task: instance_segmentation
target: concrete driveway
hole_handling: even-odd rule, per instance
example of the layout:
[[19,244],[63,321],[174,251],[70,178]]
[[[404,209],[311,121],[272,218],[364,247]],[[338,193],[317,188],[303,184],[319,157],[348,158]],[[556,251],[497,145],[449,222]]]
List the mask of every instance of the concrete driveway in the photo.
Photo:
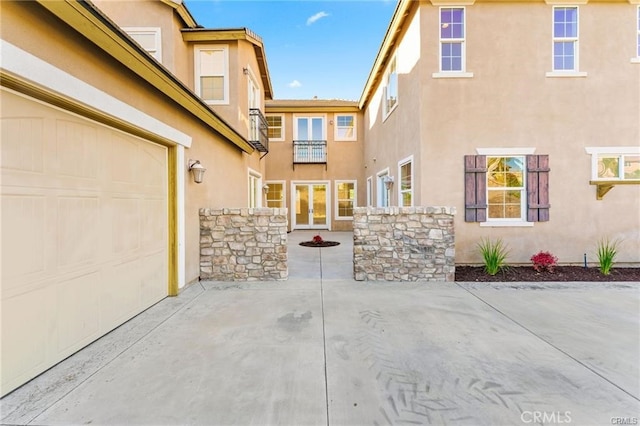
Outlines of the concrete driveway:
[[512,284],[355,282],[351,278],[351,233],[322,233],[323,238],[340,241],[340,246],[321,249],[300,247],[297,242],[311,239],[312,232],[289,233],[290,279],[285,282],[257,283],[203,282],[189,287],[177,298],[168,298],[1,400],[2,424],[215,425],[400,425],[408,424],[467,425],[569,424],[587,425],[637,424],[640,413],[640,283],[597,284],[581,283]]

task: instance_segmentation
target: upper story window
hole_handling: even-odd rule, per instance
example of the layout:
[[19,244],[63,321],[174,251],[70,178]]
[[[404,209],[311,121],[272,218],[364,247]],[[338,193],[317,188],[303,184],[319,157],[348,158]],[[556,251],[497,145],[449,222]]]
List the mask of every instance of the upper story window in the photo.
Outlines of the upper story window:
[[356,140],[356,116],[353,114],[335,114],[335,133],[334,138],[338,141],[352,141]]
[[579,11],[577,6],[553,6],[553,26],[552,33],[553,37],[552,50],[552,71],[547,73],[547,77],[585,77],[587,72],[579,72]]
[[282,115],[267,115],[266,120],[268,124],[268,133],[269,141],[285,141],[284,116]]
[[158,61],[162,63],[161,38],[161,28],[157,27],[123,27],[123,30],[132,38],[144,49]]
[[462,7],[444,7],[440,9],[440,72],[465,72],[465,9]]
[[325,132],[324,117],[295,117],[295,140],[300,141],[326,141]]
[[228,62],[228,46],[211,46],[209,47],[196,47],[195,52],[195,68],[196,72],[195,79],[195,87],[196,91],[204,101],[210,104],[225,104],[229,102]]
[[632,59],[635,62],[640,62],[640,6],[637,7],[636,16],[636,25],[637,30],[636,47],[636,57]]
[[390,62],[384,77],[384,87],[383,91],[384,103],[383,107],[385,117],[390,114],[397,104],[398,102],[398,78],[396,60],[395,55]]

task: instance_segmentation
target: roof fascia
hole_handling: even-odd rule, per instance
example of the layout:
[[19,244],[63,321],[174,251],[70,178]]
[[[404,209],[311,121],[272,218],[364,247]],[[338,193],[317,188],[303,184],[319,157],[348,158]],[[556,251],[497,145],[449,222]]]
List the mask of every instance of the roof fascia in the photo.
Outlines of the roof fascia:
[[406,20],[410,13],[413,7],[419,7],[420,2],[413,0],[400,0],[397,6],[391,21],[383,39],[382,43],[371,70],[359,101],[360,109],[364,108],[370,97],[374,89],[379,82],[393,48],[395,48],[401,32]]
[[198,25],[194,18],[189,11],[183,1],[179,0],[160,0],[174,9],[186,25],[191,28],[195,28],[199,26]]
[[174,76],[151,57],[135,43],[116,25],[105,16],[92,4],[88,1],[59,1],[37,0],[39,4],[49,11],[68,25],[75,29],[114,58],[176,102],[186,110],[243,151],[251,154],[255,150],[245,138],[221,118],[203,101]]
[[253,45],[259,69],[260,76],[264,87],[264,91],[265,99],[273,99],[273,90],[267,64],[266,55],[263,43],[259,36],[258,36],[246,28],[238,29],[186,29],[182,31],[183,40],[187,42],[211,42],[232,41],[245,40]]
[[347,113],[356,113],[360,112],[360,108],[357,106],[298,106],[276,105],[267,105],[265,108],[265,113],[300,113],[304,112],[321,113],[329,113],[333,112],[337,113],[342,112]]

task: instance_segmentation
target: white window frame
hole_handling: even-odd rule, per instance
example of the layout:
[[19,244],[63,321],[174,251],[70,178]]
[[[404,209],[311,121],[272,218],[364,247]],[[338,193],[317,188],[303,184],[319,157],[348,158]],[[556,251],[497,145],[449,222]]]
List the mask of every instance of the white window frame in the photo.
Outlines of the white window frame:
[[[357,180],[334,180],[335,189],[334,187],[335,200],[335,204],[334,213],[335,220],[352,220],[354,216],[341,216],[339,210],[339,201],[352,201],[353,204],[353,208],[357,207]],[[352,199],[339,199],[339,192],[338,188],[340,183],[348,183],[353,184],[354,198]]]
[[[161,27],[122,27],[122,29],[144,49],[148,53],[152,56],[158,61],[162,63],[162,46]],[[135,35],[146,35],[149,34],[153,35],[155,39],[155,49],[148,49],[138,42]]]
[[[281,208],[285,208],[286,206],[287,195],[286,186],[286,181],[282,180],[268,180],[270,181],[265,181],[265,184],[270,186],[273,184],[278,184],[282,186],[282,195],[281,204],[282,202]],[[265,195],[265,206],[268,207],[268,199]]]
[[369,207],[373,206],[373,177],[369,176],[366,181],[366,205]]
[[263,195],[262,186],[262,175],[258,172],[250,168],[248,170],[248,202],[247,204],[249,208],[259,208],[263,206],[262,199],[262,193]]
[[[326,114],[312,115],[293,115],[293,140],[298,140],[298,119],[305,119],[309,120],[310,125],[314,119],[322,118],[322,140],[327,141],[327,125]],[[309,128],[309,132],[310,132],[308,136],[312,136],[313,132],[313,128],[311,124]],[[305,140],[311,141],[316,139],[311,138]]]
[[[527,192],[526,185],[527,174],[526,165],[526,155],[534,155],[536,148],[523,147],[525,148],[477,148],[476,151],[478,155],[484,155],[487,157],[515,157],[517,156],[525,158],[524,167],[524,179],[523,183],[524,193],[524,197],[521,204],[524,205],[524,210],[521,215],[521,219],[490,219],[487,206],[487,221],[479,223],[481,227],[533,227],[536,222],[528,222],[526,215]],[[488,203],[488,192],[486,198]],[[487,186],[487,192],[488,190],[488,183]]]
[[[564,4],[562,5],[552,6],[551,25],[551,67],[552,71],[546,73],[546,77],[586,77],[588,73],[580,71],[579,58],[579,53],[580,45],[579,41],[580,37],[580,10],[578,5],[574,4]],[[572,8],[576,9],[576,37],[555,37],[555,11],[561,8]],[[571,70],[556,70],[554,57],[555,53],[555,46],[556,42],[574,42],[574,68]]]
[[[385,71],[383,80],[384,84],[382,96],[383,104],[383,108],[384,120],[397,108],[399,101],[399,84],[397,60],[397,56],[395,53],[391,58]],[[395,102],[389,107],[390,95],[390,91],[393,91],[392,95],[395,94]]]
[[[270,117],[280,117],[281,119],[281,126],[279,127],[281,131],[281,137],[279,138],[269,138],[270,143],[271,142],[281,142],[285,141],[286,137],[285,132],[285,115],[283,114],[267,114],[266,116],[267,120]],[[270,128],[273,126],[269,126]]]
[[[348,113],[334,113],[334,141],[357,141],[357,115]],[[348,129],[348,127],[339,126],[339,117],[351,117],[353,120],[352,137],[339,137],[339,130],[342,128]]]
[[[413,155],[412,155],[403,159],[398,162],[398,169],[397,173],[398,179],[397,185],[398,191],[398,206],[405,207],[414,207],[414,172],[415,168],[413,162]],[[402,190],[402,167],[407,165],[411,163],[411,172],[410,179],[411,185],[408,190]],[[408,206],[404,206],[404,200],[403,195],[409,192],[411,200],[411,204]]]
[[[634,147],[589,147],[585,148],[586,153],[591,155],[591,181],[637,181],[637,179],[624,179],[624,157],[627,155],[632,156],[636,156],[640,155],[640,149],[639,145]],[[602,178],[598,177],[598,159],[603,156],[610,157],[619,157],[619,166],[618,177],[604,177]]]
[[[385,176],[389,176],[389,168],[385,168],[376,174],[376,189],[377,187],[376,196],[376,207],[390,207],[390,191],[387,189],[383,179]],[[383,204],[386,200],[386,205]]]
[[[437,77],[442,77],[448,74],[462,76],[473,76],[466,73],[466,36],[467,32],[466,17],[467,15],[465,6],[443,6],[439,8],[439,24],[438,28],[439,48],[438,57],[439,55],[439,72]],[[442,12],[446,9],[455,9],[462,10],[463,18],[462,24],[463,26],[463,37],[459,38],[442,38]],[[444,44],[460,44],[461,48],[461,70],[443,70],[443,62],[442,49]]]
[[635,17],[637,33],[636,34],[636,56],[631,58],[631,62],[640,64],[640,5],[638,5],[636,10]]
[[[224,105],[229,104],[229,45],[203,45],[194,47],[194,59],[195,63],[194,74],[194,83],[195,91],[208,105]],[[200,53],[204,51],[212,51],[210,50],[222,51],[224,59],[223,74],[215,74],[215,76],[223,76],[223,100],[209,100],[202,98],[201,94],[200,71]]]

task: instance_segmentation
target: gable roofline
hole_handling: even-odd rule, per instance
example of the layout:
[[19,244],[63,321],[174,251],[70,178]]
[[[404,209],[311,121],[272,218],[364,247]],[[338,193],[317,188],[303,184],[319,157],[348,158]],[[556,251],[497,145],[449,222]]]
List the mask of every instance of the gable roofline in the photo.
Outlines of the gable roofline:
[[392,53],[395,48],[406,23],[407,19],[410,14],[412,9],[419,7],[420,2],[415,0],[400,0],[397,5],[388,28],[383,39],[382,43],[366,82],[361,96],[359,102],[359,108],[364,109],[369,100],[374,90],[379,83]]
[[109,55],[170,98],[217,133],[244,152],[251,153],[255,150],[248,141],[230,125],[219,116],[200,98],[163,66],[153,58],[136,43],[121,29],[88,0],[73,0],[61,1],[35,0],[43,7],[65,23],[79,32]]
[[232,41],[245,40],[253,45],[258,64],[260,77],[264,87],[264,93],[265,99],[273,99],[273,90],[268,69],[266,55],[262,38],[248,28],[226,28],[218,29],[196,28],[187,28],[182,30],[183,40],[189,42],[209,42]]
[[187,26],[191,28],[194,28],[199,26],[190,12],[182,0],[159,0],[173,8]]

